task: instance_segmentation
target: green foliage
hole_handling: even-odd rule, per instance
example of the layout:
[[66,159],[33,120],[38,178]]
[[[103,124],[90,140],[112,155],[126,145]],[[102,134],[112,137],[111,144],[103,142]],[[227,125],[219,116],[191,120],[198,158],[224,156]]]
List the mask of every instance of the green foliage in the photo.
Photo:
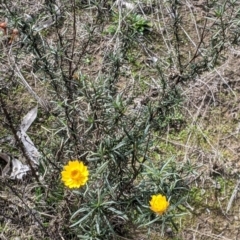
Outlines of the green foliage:
[[[112,166],[111,160],[107,160],[110,156],[104,160],[99,160],[102,165],[98,166],[92,170],[92,176],[86,189],[82,191],[74,191],[82,198],[81,208],[74,213],[72,217],[74,221],[72,227],[79,227],[80,237],[84,239],[102,239],[105,237],[111,238],[131,233],[132,229],[127,228],[131,226],[133,229],[137,227],[142,228],[150,225],[154,223],[160,226],[160,231],[164,231],[165,225],[173,223],[173,218],[178,215],[173,213],[179,205],[185,201],[184,196],[187,190],[181,178],[177,173],[176,165],[174,159],[170,159],[165,163],[160,163],[156,164],[150,163],[140,164],[142,167],[141,173],[138,173],[137,180],[127,173],[133,168],[131,166],[123,165],[115,170]],[[168,215],[156,217],[154,213],[149,208],[149,202],[151,195],[159,193],[166,195],[171,204]],[[123,178],[119,173],[122,170]],[[112,174],[116,177],[112,180]]]
[[148,20],[144,19],[144,17],[138,14],[137,14],[128,15],[126,21],[129,25],[130,29],[134,32],[136,32],[142,34],[145,32],[150,30],[151,26],[150,22]]
[[114,13],[113,14],[112,21],[111,25],[107,28],[106,32],[112,34],[114,34],[118,31],[122,33],[122,34],[126,34],[130,38],[137,34],[139,34],[143,35],[143,34],[148,32],[151,30],[152,26],[151,22],[142,16],[142,15],[134,13],[128,13],[124,14],[124,11],[122,14]]

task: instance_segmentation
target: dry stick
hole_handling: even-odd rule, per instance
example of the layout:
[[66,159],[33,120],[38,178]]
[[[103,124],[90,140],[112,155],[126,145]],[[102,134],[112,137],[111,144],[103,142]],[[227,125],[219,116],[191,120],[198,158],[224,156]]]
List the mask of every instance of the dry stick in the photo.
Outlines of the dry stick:
[[23,154],[23,155],[27,161],[27,162],[30,167],[32,173],[38,183],[42,186],[41,182],[39,181],[39,177],[37,176],[36,171],[32,165],[31,160],[28,155],[24,146],[17,133],[17,131],[14,127],[10,116],[7,110],[6,104],[5,103],[3,99],[1,93],[0,96],[0,101],[1,107],[3,110],[5,116],[9,124],[11,130],[13,134],[15,139],[19,145],[20,148]]
[[24,77],[21,72],[15,60],[13,60],[13,65],[12,67],[10,55],[8,59],[9,61],[9,65],[11,66],[12,70],[14,70],[17,76],[19,77],[21,84],[23,84],[29,92],[36,100],[45,110],[47,113],[49,110],[46,102],[41,99],[37,94],[37,93],[33,91],[33,90]]
[[227,214],[230,209],[233,203],[234,199],[235,199],[238,192],[238,190],[240,185],[240,181],[239,179],[233,191],[230,199],[227,206],[226,212]]
[[71,79],[73,75],[74,72],[72,70],[72,64],[74,59],[74,55],[76,40],[76,4],[75,0],[73,0],[72,4],[73,12],[73,39],[72,44],[71,55],[69,63],[69,79]]

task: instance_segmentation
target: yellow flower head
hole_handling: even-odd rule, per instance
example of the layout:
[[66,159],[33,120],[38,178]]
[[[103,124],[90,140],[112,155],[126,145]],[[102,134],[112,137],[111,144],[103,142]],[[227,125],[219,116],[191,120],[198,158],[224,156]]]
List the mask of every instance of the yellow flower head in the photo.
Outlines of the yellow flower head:
[[152,198],[150,202],[149,201],[150,205],[150,209],[156,213],[160,215],[162,215],[167,209],[169,205],[169,203],[166,199],[166,197],[160,194],[156,195],[152,195]]
[[77,160],[73,161],[69,161],[67,165],[64,166],[64,170],[61,172],[62,178],[62,180],[67,187],[72,188],[78,188],[81,186],[85,185],[88,179],[89,172],[88,171],[87,167],[80,161],[80,162]]

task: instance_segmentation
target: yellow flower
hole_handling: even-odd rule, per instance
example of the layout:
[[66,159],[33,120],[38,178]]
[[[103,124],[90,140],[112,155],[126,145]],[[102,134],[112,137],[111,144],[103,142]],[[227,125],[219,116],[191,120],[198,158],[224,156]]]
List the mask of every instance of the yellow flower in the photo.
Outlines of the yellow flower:
[[68,164],[64,166],[64,170],[61,172],[62,178],[62,180],[67,187],[72,188],[78,188],[81,186],[85,185],[88,179],[89,172],[88,171],[87,167],[80,161],[76,160],[74,161],[69,161],[69,163]]
[[152,198],[150,202],[149,201],[150,205],[150,209],[156,213],[160,215],[162,215],[167,209],[169,205],[169,203],[166,199],[166,197],[160,194],[156,195],[152,195]]

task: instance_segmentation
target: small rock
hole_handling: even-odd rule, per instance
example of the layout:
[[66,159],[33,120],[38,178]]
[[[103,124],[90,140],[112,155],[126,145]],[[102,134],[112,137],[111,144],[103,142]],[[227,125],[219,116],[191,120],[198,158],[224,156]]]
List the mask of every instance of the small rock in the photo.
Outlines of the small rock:
[[171,227],[167,227],[166,230],[166,234],[171,235],[169,236],[173,235],[173,232]]

